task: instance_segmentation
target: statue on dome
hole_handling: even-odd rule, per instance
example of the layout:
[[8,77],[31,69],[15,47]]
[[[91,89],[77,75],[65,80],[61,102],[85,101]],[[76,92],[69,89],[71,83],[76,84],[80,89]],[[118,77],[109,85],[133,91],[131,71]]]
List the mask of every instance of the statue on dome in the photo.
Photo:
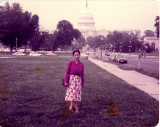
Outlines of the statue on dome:
[[86,1],[86,7],[88,10],[88,5],[87,0]]

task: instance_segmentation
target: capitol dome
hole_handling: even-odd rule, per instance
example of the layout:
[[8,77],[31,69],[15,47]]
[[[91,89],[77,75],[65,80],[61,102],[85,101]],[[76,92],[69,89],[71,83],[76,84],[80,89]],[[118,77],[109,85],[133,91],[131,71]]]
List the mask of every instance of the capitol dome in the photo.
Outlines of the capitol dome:
[[79,20],[78,24],[79,28],[84,29],[95,29],[95,25],[94,18],[91,12],[89,10],[87,11],[83,11],[80,17],[79,16]]
[[82,11],[80,16],[79,19],[78,23],[78,27],[84,37],[87,38],[89,36],[95,36],[96,34],[95,25],[94,18],[91,12],[88,8],[88,5],[86,0],[86,7],[84,11]]

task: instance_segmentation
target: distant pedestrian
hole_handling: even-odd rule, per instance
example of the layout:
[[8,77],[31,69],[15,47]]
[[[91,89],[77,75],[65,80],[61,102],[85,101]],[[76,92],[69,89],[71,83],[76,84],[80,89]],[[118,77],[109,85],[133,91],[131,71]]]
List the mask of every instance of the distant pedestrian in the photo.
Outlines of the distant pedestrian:
[[142,56],[143,55],[138,55],[138,59],[140,60]]
[[142,68],[141,67],[141,59],[142,55],[138,55],[138,69]]
[[81,90],[84,86],[84,64],[79,60],[80,56],[80,52],[79,50],[75,50],[74,52],[73,50],[73,56],[74,60],[70,61],[68,64],[65,77],[65,85],[70,85],[67,88],[65,99],[65,101],[69,101],[71,102],[70,105],[69,110],[72,111],[73,111],[74,108],[76,113],[80,112],[78,110],[77,101],[81,101]]

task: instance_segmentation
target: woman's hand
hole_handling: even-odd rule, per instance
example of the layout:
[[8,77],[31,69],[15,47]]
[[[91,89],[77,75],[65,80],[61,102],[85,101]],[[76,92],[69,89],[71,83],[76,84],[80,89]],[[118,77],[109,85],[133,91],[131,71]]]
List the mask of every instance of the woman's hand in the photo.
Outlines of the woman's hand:
[[68,86],[68,83],[65,83],[65,86]]

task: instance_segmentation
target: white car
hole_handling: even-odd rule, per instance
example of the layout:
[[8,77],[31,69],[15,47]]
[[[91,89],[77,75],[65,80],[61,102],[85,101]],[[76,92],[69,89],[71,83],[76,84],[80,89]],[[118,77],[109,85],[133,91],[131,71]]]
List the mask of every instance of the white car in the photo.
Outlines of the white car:
[[126,63],[127,65],[127,60],[124,55],[118,55],[116,59],[116,62],[119,63]]
[[27,55],[21,52],[16,52],[11,55],[18,56],[25,56]]
[[81,56],[85,58],[86,59],[88,59],[88,55],[83,53],[81,53]]
[[24,49],[19,49],[16,51],[20,52],[24,52],[26,50]]
[[46,56],[58,56],[58,55],[51,52],[49,52],[44,55]]
[[10,52],[10,49],[8,48],[3,48],[2,51],[5,52]]
[[30,52],[29,56],[41,56],[43,55],[36,52]]
[[115,55],[114,53],[110,55],[109,58],[110,61],[114,61],[115,63],[116,59],[116,53]]

